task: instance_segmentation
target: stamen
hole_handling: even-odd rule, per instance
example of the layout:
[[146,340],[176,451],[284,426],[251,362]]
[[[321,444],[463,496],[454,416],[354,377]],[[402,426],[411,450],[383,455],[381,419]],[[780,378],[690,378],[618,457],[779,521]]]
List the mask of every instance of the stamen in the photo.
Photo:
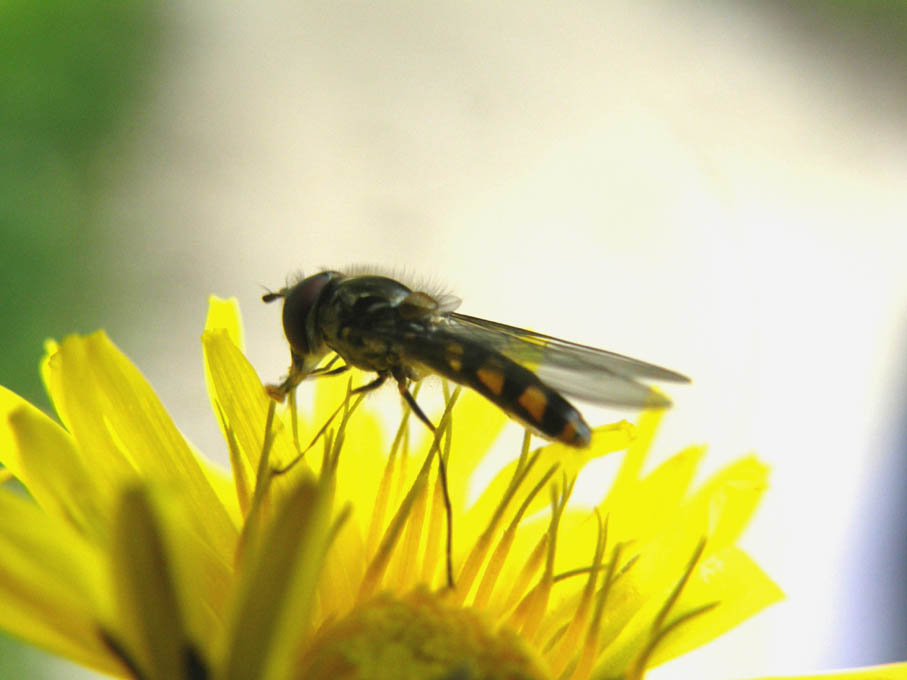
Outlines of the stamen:
[[[449,460],[452,441],[452,421],[445,434],[444,452],[439,463],[439,473],[434,482],[432,494],[432,501],[429,517],[429,526],[424,548],[421,577],[425,583],[433,583],[437,565],[443,520],[446,524],[447,533],[446,537],[447,571],[448,587],[453,583],[452,569],[450,555],[452,551],[452,511],[447,484],[446,466]],[[459,397],[459,389],[455,394],[451,394],[448,382],[443,380],[442,385],[443,395],[446,403]],[[419,382],[413,392],[414,399],[418,395]]]
[[[509,504],[539,458],[539,451],[534,452],[531,458],[528,457],[529,434],[526,430],[520,456],[510,481],[501,498],[486,527],[478,538],[459,575],[460,586],[456,600],[460,605],[465,601],[475,578],[486,556],[499,524]],[[484,584],[486,590],[481,597],[478,591],[474,603],[484,604],[506,556],[506,551],[501,554],[501,558],[490,580],[487,566],[480,584],[480,592]],[[521,518],[529,504],[525,501],[516,516]],[[529,495],[533,497],[541,487],[541,484]],[[545,481],[551,476],[546,474]],[[497,549],[494,554],[500,554]]]
[[256,475],[256,483],[239,539],[235,554],[235,564],[239,565],[247,545],[254,539],[260,523],[262,510],[267,491],[270,486],[272,479],[270,472],[269,457],[274,435],[273,425],[276,408],[276,402],[269,400],[263,443]]
[[[558,464],[552,464],[533,489],[529,492],[499,541],[485,570],[474,599],[474,606],[485,606],[491,595],[498,576],[505,562],[517,532],[517,528],[528,508],[535,497],[548,482],[558,468]],[[519,471],[519,477],[505,495],[504,502],[509,502],[527,476],[538,458],[537,451],[528,464],[524,464]],[[489,526],[487,531],[490,543],[493,526]],[[501,512],[502,516],[504,503],[502,503]],[[509,604],[505,610],[510,608]]]
[[544,614],[547,608],[553,583],[554,563],[556,552],[559,527],[560,521],[573,487],[574,480],[568,480],[565,475],[562,481],[562,490],[559,497],[555,485],[550,486],[552,514],[548,532],[550,538],[546,555],[546,562],[544,571],[540,581],[530,594],[530,603],[527,607],[527,611],[522,631],[525,637],[532,639],[537,645],[541,642],[540,638],[544,633],[542,626]]
[[587,680],[591,674],[595,660],[598,654],[600,634],[605,602],[615,579],[614,574],[620,559],[622,546],[619,542],[615,547],[608,565],[608,569],[602,585],[597,594],[594,612],[587,630],[582,650],[577,664],[572,676],[572,680]]
[[533,591],[529,589],[529,584],[541,566],[547,553],[550,537],[548,531],[545,531],[515,581],[508,599],[508,605],[519,600],[519,604],[515,608],[508,622],[512,629],[521,630],[525,622],[531,596]]
[[[407,472],[410,459],[410,428],[407,426],[402,428],[400,441],[399,454],[396,458],[396,484],[391,499],[391,503],[396,503],[403,498],[407,481]],[[407,400],[403,399],[404,406],[404,416],[408,422],[411,415],[416,415]],[[414,403],[420,392],[422,383],[416,383],[412,393]]]
[[288,398],[288,405],[290,413],[291,423],[291,431],[294,447],[300,457],[303,453],[300,448],[298,428],[298,415],[296,389],[290,391]]
[[429,522],[422,563],[421,580],[426,583],[433,584],[440,553],[441,539],[445,521],[445,507],[441,479],[437,477],[433,486],[431,508],[429,514]]
[[418,567],[419,547],[421,540],[427,505],[427,484],[422,484],[414,500],[401,545],[401,550],[396,553],[396,568],[393,583],[414,583],[413,577]]
[[396,467],[397,453],[406,432],[411,410],[407,403],[404,408],[400,424],[395,435],[379,485],[370,521],[366,544],[367,554],[374,554],[381,536],[385,513],[390,500],[390,488]]
[[[534,573],[541,563],[548,537],[546,532],[536,547],[502,604],[492,603],[492,608],[499,611],[501,615],[512,609],[523,596]],[[524,500],[510,524],[496,549],[493,560],[503,560],[507,555],[515,537],[518,526],[536,496],[548,482],[560,465],[556,463],[551,465]],[[527,473],[531,465],[526,468]]]
[[557,651],[548,657],[561,661],[552,670],[556,675],[562,673],[567,663],[573,656],[573,650],[578,649],[582,634],[588,622],[594,598],[596,582],[605,550],[607,538],[607,525],[602,519],[600,514],[596,509],[596,517],[598,528],[596,544],[592,563],[584,589],[582,593],[576,610],[566,629],[562,628],[558,635],[549,643],[552,647],[557,643]]
[[411,511],[416,498],[426,483],[426,475],[420,473],[414,482],[409,494],[404,499],[387,529],[377,551],[368,566],[359,591],[358,601],[363,602],[374,593],[380,584],[391,558],[399,536]]
[[245,516],[248,511],[250,499],[250,485],[246,468],[234,430],[230,425],[218,401],[214,399],[214,404],[223,430],[226,435],[229,451],[229,458],[239,505],[241,513]]
[[[451,409],[459,392],[455,392],[454,397],[448,402],[438,427],[435,432],[431,448],[414,482],[391,522],[375,554],[366,571],[359,593],[360,602],[372,594],[380,584],[385,573],[400,535],[418,497],[423,492],[434,456],[438,451],[441,437],[450,424]],[[448,565],[452,556],[448,555]]]
[[658,644],[664,639],[667,634],[689,620],[707,612],[719,605],[718,601],[707,603],[683,614],[666,626],[664,624],[669,612],[674,606],[703,554],[707,541],[703,536],[698,544],[682,576],[675,585],[653,622],[650,640],[631,665],[627,673],[627,680],[641,680],[648,661]]

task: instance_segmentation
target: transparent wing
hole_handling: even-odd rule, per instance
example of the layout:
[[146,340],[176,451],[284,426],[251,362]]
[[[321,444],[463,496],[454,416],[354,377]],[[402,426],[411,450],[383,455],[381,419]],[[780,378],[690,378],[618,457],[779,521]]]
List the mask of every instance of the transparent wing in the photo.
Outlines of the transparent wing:
[[670,400],[659,392],[637,381],[641,378],[684,383],[690,382],[689,378],[677,372],[619,354],[579,344],[520,328],[458,313],[449,313],[444,316],[444,323],[453,334],[483,343],[511,359],[530,368],[549,386],[568,395],[594,403],[630,407],[665,407],[670,405]]

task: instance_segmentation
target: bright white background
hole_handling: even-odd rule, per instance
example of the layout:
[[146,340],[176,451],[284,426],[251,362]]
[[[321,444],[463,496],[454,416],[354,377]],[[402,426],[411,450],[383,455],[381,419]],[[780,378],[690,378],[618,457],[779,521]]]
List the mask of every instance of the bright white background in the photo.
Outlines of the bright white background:
[[[697,654],[651,674],[655,678],[719,678],[793,672],[891,660],[874,656],[878,633],[900,625],[886,586],[884,543],[903,536],[904,517],[892,513],[905,479],[883,472],[904,456],[907,325],[907,153],[903,72],[848,43],[817,35],[780,10],[673,3],[484,3],[316,4],[265,2],[245,7],[210,2],[174,4],[169,19],[176,25],[152,108],[136,133],[137,171],[125,178],[108,217],[121,231],[124,278],[141,281],[134,294],[135,319],[107,330],[146,372],[187,434],[214,457],[225,454],[205,398],[199,340],[208,292],[241,299],[250,356],[263,378],[275,380],[287,369],[278,308],[260,304],[261,286],[280,287],[288,273],[369,262],[429,276],[464,299],[464,311],[626,353],[688,373],[695,385],[671,391],[676,403],[657,444],[662,457],[693,441],[710,443],[709,470],[753,449],[773,467],[772,488],[743,543],[790,598]],[[622,416],[591,411],[594,423]]]

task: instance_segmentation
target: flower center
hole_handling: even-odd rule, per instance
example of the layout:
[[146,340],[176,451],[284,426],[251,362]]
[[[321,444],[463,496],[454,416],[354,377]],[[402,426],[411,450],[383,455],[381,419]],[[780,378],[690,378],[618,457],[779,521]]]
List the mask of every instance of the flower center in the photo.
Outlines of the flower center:
[[301,672],[297,677],[312,680],[342,679],[347,680],[474,680],[539,680],[547,677],[541,664],[518,636],[507,629],[493,630],[476,611],[446,604],[440,597],[423,590],[418,590],[400,598],[385,593],[354,609],[344,618],[323,627],[303,659]]

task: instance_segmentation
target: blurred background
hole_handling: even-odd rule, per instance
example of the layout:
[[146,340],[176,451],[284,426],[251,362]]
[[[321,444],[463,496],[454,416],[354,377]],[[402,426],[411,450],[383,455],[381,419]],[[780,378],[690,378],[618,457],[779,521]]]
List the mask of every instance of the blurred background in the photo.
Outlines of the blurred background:
[[[41,3],[4,3],[0,15],[0,382],[48,409],[37,369],[44,339],[103,327],[145,373],[186,435],[214,458],[227,459],[205,395],[199,340],[209,293],[239,298],[246,323],[248,354],[264,380],[277,380],[289,365],[277,308],[259,303],[263,287],[279,288],[295,272],[366,262],[436,282],[464,299],[464,312],[535,329],[662,364],[693,376],[694,385],[671,391],[676,403],[656,444],[662,457],[692,442],[710,443],[707,472],[753,450],[773,467],[772,487],[743,542],[789,598],[702,650],[651,673],[652,678],[723,678],[812,671],[907,659],[907,134],[907,6],[904,2],[614,3],[255,3],[51,0]],[[0,643],[0,677],[94,677],[5,638]],[[628,414],[589,410],[590,421],[605,422]]]

